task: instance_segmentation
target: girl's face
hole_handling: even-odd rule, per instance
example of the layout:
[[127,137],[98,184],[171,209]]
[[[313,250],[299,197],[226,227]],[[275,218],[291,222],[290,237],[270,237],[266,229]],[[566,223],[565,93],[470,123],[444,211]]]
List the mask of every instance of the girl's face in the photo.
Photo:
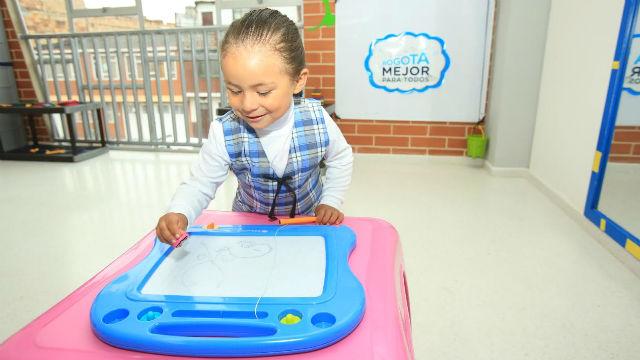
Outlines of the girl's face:
[[304,69],[295,81],[287,72],[283,60],[274,52],[267,47],[259,46],[252,47],[231,47],[223,56],[221,66],[226,86],[229,103],[236,114],[250,125],[253,129],[262,129],[267,127],[285,114],[290,107],[293,94],[297,93],[303,89],[308,75],[308,70]]

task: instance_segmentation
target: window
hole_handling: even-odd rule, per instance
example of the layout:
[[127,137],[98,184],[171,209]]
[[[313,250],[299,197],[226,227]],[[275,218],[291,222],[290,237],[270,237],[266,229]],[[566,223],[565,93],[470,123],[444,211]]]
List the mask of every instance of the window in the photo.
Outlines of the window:
[[[173,104],[173,113],[175,115],[176,133],[173,132],[173,122],[171,109],[172,107],[170,104],[163,103],[162,108],[162,117],[164,120],[164,126],[165,136],[163,140],[162,135],[162,129],[160,112],[158,103],[152,103],[153,110],[154,122],[153,129],[156,135],[155,140],[163,142],[188,141],[185,132],[185,112],[182,104]],[[140,127],[141,133],[139,133],[136,113],[137,107],[133,104],[127,104],[129,126],[131,133],[131,139],[135,141],[142,140],[147,140],[151,139],[151,132],[149,128],[149,116],[146,103],[139,103],[140,113]]]
[[115,117],[113,109],[113,105],[114,104],[106,102],[104,108],[103,107],[104,115],[103,113],[105,123],[115,123]]
[[213,13],[211,12],[203,12],[202,15],[202,25],[205,26],[210,26],[214,24],[213,19]]
[[125,62],[126,76],[128,80],[133,80],[134,77],[132,73],[131,62],[131,56],[133,55],[133,60],[135,68],[134,67],[135,75],[135,80],[139,80],[143,79],[142,67],[139,54],[127,54],[125,57]]
[[[53,80],[53,74],[55,69],[56,79],[59,80],[65,80],[62,64],[58,58],[53,65],[48,62],[44,62],[44,74],[46,80]],[[71,62],[71,59],[65,59],[65,66],[67,74],[69,80],[75,80],[75,73],[73,65]]]
[[100,79],[105,80],[109,80],[109,67],[110,65],[111,76],[111,80],[120,80],[120,73],[117,59],[116,54],[110,54],[109,59],[109,65],[107,62],[107,58],[106,54],[99,54],[98,56],[99,64],[96,60],[95,55],[91,55],[92,61],[94,65],[94,76],[96,80]]
[[[166,62],[160,60],[166,60],[166,52],[157,52],[158,64],[158,74],[160,80],[165,80],[168,78]],[[135,67],[135,80],[142,80],[145,69],[142,63],[140,53],[133,54]],[[147,70],[151,80],[157,80],[156,71],[156,64],[153,60],[153,54],[148,54]],[[127,79],[129,80],[133,80],[133,75],[131,71],[131,64],[130,55],[125,55]],[[171,61],[171,79],[173,80],[177,79],[177,65],[175,61]]]
[[251,10],[250,8],[238,8],[232,10],[233,16],[233,20],[239,19]]
[[[222,9],[220,13],[221,17],[221,21],[222,25],[229,25],[232,21],[240,18],[248,12],[254,8],[224,8],[224,4],[222,4]],[[269,7],[279,11],[290,18],[290,19],[296,23],[302,22],[302,10],[301,6],[296,6],[293,5],[289,6],[279,6]]]
[[208,64],[209,62],[209,74],[207,77],[206,70],[207,70],[206,65],[208,63],[200,59],[197,63],[197,71],[199,79],[216,78],[220,78],[220,66],[218,60],[209,59]]

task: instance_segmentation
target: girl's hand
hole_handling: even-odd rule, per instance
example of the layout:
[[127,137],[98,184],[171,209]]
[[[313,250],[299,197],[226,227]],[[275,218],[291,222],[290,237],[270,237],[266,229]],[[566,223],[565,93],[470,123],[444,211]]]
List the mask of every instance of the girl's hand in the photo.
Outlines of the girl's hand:
[[335,208],[331,206],[325,204],[321,204],[316,207],[315,212],[317,218],[316,221],[318,224],[327,225],[336,225],[342,223],[344,216],[342,212]]
[[167,244],[172,245],[177,238],[185,231],[187,226],[188,220],[186,216],[182,214],[178,213],[167,213],[160,218],[156,227],[156,233],[160,241]]

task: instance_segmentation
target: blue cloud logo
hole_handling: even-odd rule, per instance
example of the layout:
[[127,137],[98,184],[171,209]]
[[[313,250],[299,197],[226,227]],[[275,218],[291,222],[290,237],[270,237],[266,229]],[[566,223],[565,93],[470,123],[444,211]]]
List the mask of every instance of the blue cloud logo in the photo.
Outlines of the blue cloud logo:
[[406,32],[399,34],[389,34],[376,40],[370,44],[368,53],[364,63],[370,83],[373,87],[389,92],[407,93],[418,92],[423,92],[427,90],[440,87],[450,66],[450,59],[445,47],[445,43],[443,39],[424,33],[417,34],[410,32]]

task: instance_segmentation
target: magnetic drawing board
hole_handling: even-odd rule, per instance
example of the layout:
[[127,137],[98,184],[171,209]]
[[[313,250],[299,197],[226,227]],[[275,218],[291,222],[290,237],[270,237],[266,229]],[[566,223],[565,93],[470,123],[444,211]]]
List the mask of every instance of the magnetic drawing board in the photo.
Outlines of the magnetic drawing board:
[[311,351],[331,345],[351,333],[362,319],[365,307],[364,289],[349,267],[348,258],[356,243],[355,233],[346,226],[288,225],[244,225],[222,227],[210,230],[198,226],[189,228],[189,236],[177,250],[155,239],[153,250],[137,265],[108,284],[96,297],[91,308],[90,319],[93,331],[104,342],[120,348],[161,354],[191,356],[266,356]]
[[319,236],[192,236],[181,247],[171,252],[154,272],[141,290],[141,294],[231,297],[317,297],[321,295],[324,283],[325,263],[325,251],[324,238]]

